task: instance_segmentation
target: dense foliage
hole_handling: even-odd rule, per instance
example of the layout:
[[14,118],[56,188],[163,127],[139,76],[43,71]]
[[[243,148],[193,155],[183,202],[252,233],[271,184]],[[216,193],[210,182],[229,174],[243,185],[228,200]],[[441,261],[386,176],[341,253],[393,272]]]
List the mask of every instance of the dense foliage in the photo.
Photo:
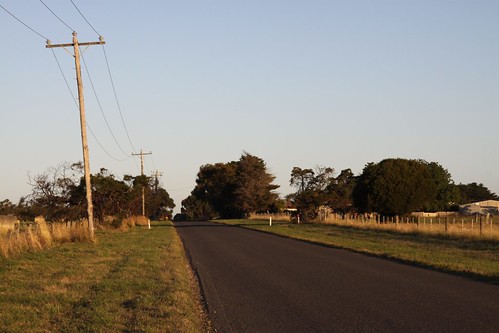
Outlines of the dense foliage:
[[487,200],[499,200],[499,196],[492,192],[486,187],[482,183],[478,184],[474,182],[469,184],[461,184],[457,185],[457,187],[459,198],[459,203],[463,204],[482,201]]
[[182,217],[186,219],[208,219],[216,217],[229,218],[241,217],[253,212],[274,210],[279,196],[274,192],[278,185],[271,184],[275,178],[267,170],[265,162],[260,158],[244,152],[239,160],[226,163],[209,164],[201,166],[196,178],[196,185],[189,196],[182,201]]
[[401,215],[422,209],[425,204],[434,200],[436,196],[437,189],[431,173],[427,165],[421,161],[402,159],[386,159],[376,164],[374,163],[368,163],[359,178],[353,193],[353,197],[355,205],[360,212],[376,212],[386,215]]
[[[64,163],[56,167],[49,168],[46,172],[29,178],[33,193],[21,199],[18,205],[13,205],[6,201],[0,206],[0,212],[14,214],[23,220],[30,220],[40,215],[51,221],[77,220],[86,217],[87,208],[85,183],[82,176],[83,168],[81,163],[70,164]],[[142,214],[142,189],[144,188],[145,198],[146,216],[152,219],[163,219],[172,215],[172,210],[175,206],[167,191],[159,186],[157,179],[141,175],[135,176],[125,175],[122,180],[118,178],[103,167],[98,174],[91,175],[94,215],[101,224],[109,217],[114,218],[121,218],[129,216]]]
[[[255,212],[272,212],[281,211],[286,207],[297,208],[302,220],[312,220],[318,218],[319,212],[352,213],[377,212],[383,215],[402,215],[415,211],[440,211],[458,209],[458,205],[487,200],[499,200],[498,196],[482,184],[473,183],[455,185],[449,172],[438,163],[421,160],[395,159],[386,159],[378,163],[368,163],[360,175],[355,176],[350,169],[342,170],[336,177],[334,168],[318,166],[314,169],[293,168],[291,172],[290,185],[296,188],[296,192],[288,195],[284,201],[274,191],[280,186],[273,184],[275,177],[268,172],[265,161],[258,157],[244,152],[238,161],[202,165],[197,175],[196,185],[187,198],[182,201],[182,213],[176,218],[181,219],[239,218]],[[8,200],[0,201],[0,215],[14,214],[23,220],[30,220],[40,214],[48,220],[74,220],[86,217],[85,184],[83,180],[83,167],[81,162],[73,164],[63,163],[29,179],[32,190],[32,194],[21,198],[16,205]],[[102,168],[100,172],[91,176],[94,208],[94,215],[101,222],[110,216],[119,218],[134,215],[141,215],[141,195],[144,188],[146,204],[146,215],[153,220],[171,217],[174,204],[167,191],[160,186],[157,178],[126,175],[120,180],[106,169]]]
[[303,169],[299,167],[294,167],[291,172],[290,185],[296,188],[296,192],[287,196],[298,210],[303,220],[312,220],[317,218],[320,211],[333,211],[340,214],[352,213],[376,212],[386,216],[403,215],[415,211],[428,211],[433,212],[457,209],[459,204],[499,198],[484,186],[476,183],[455,185],[449,172],[438,163],[421,160],[398,159],[386,159],[378,163],[368,163],[360,175],[355,177],[350,169],[342,170],[340,174],[335,177],[333,168],[319,167],[312,169]]

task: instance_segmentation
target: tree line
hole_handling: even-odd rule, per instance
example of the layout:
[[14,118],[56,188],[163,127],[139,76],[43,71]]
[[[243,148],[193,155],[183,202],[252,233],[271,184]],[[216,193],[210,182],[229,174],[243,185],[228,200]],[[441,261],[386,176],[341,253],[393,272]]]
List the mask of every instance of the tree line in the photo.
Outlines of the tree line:
[[[378,163],[367,163],[360,175],[354,175],[351,169],[343,169],[338,174],[334,168],[319,166],[312,168],[293,167],[290,174],[290,184],[296,191],[281,199],[276,191],[280,186],[273,183],[275,178],[269,171],[264,160],[248,153],[243,153],[238,161],[202,165],[197,175],[196,184],[189,196],[182,201],[181,213],[175,217],[179,220],[202,220],[216,218],[243,218],[252,213],[265,212],[281,212],[288,208],[297,209],[303,221],[316,219],[320,209],[326,207],[339,214],[375,212],[386,216],[403,215],[416,211],[440,211],[457,210],[460,204],[488,200],[499,200],[498,196],[481,183],[455,184],[449,172],[436,162],[396,158],[386,159]],[[0,201],[0,215],[15,214],[20,220],[31,220],[40,215],[51,221],[79,220],[86,217],[86,201],[82,162],[72,164],[63,163],[29,179],[32,192],[14,204],[8,200]],[[159,185],[158,179],[141,175],[136,176],[126,175],[119,179],[103,167],[99,172],[91,176],[94,214],[99,223],[105,223],[110,216],[117,221],[125,217],[142,213],[142,188],[145,192],[146,216],[152,219],[170,218],[175,206],[167,191]]]
[[[83,167],[82,162],[72,164],[63,163],[35,176],[29,176],[29,183],[32,189],[30,194],[21,198],[17,205],[7,200],[0,201],[0,215],[11,214],[15,215],[21,220],[33,220],[35,216],[44,216],[47,221],[74,221],[87,217],[86,189],[83,174]],[[126,175],[119,179],[105,168],[101,168],[98,173],[91,175],[94,215],[99,223],[119,223],[125,217],[142,214],[142,189],[144,189],[146,206],[146,215],[151,219],[163,219],[171,216],[175,205],[166,190],[160,186],[158,179],[142,175],[134,176]]]
[[295,167],[291,170],[290,184],[297,191],[280,199],[275,191],[279,186],[272,183],[275,178],[268,172],[265,161],[245,152],[238,161],[203,165],[197,174],[196,185],[189,196],[182,201],[182,214],[176,217],[180,220],[192,220],[216,218],[239,218],[251,213],[264,212],[281,212],[287,208],[296,208],[304,221],[316,219],[321,207],[327,207],[338,214],[375,212],[387,216],[403,215],[418,211],[428,212],[458,210],[460,204],[499,198],[481,183],[455,184],[449,171],[436,162],[429,162],[422,160],[395,158],[385,159],[378,163],[367,163],[360,175],[354,175],[351,169],[342,170],[338,173],[331,167],[318,166],[314,169]]

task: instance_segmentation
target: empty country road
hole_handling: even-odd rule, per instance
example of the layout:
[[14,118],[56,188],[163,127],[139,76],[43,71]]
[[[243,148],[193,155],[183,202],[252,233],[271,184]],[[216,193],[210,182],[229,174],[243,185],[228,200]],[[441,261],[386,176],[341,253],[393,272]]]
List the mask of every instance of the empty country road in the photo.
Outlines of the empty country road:
[[205,222],[183,222],[174,224],[183,241],[194,268],[198,275],[213,328],[218,332],[499,332],[499,286],[484,283],[386,260],[281,237],[238,227]]

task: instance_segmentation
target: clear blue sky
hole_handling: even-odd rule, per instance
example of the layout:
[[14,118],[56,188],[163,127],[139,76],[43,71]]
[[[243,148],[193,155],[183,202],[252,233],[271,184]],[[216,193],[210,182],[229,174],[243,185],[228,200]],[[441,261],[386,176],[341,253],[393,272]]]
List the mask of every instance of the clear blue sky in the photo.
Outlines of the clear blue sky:
[[[107,41],[106,50],[121,108],[133,144],[137,150],[153,151],[152,157],[146,157],[147,174],[157,169],[163,172],[162,183],[174,199],[178,210],[181,202],[193,188],[199,167],[204,164],[237,160],[245,150],[264,159],[284,194],[290,193],[289,177],[292,167],[310,168],[317,165],[330,166],[339,171],[350,167],[358,175],[366,163],[393,157],[421,159],[438,162],[451,173],[456,183],[479,182],[499,194],[499,0],[458,1],[440,0],[250,1],[120,1],[74,0],[87,19]],[[37,174],[64,161],[74,162],[82,159],[78,113],[51,51],[45,48],[45,40],[29,30],[0,9],[1,62],[0,122],[1,128],[0,199],[8,198],[15,202],[30,191],[27,174]],[[138,158],[127,158],[115,143],[103,119],[87,75],[84,70],[85,94],[89,124],[103,146],[120,161],[109,158],[90,135],[90,149],[92,173],[104,166],[118,176],[140,173]],[[132,152],[114,98],[101,46],[91,46],[83,53],[95,89],[114,135],[127,154]],[[71,31],[49,12],[39,0],[0,0],[0,4],[54,43],[70,43]],[[97,40],[98,36],[83,20],[69,0],[43,0],[46,4],[78,34],[80,42]],[[62,49],[55,49],[56,54],[75,94],[76,93],[72,57]]]

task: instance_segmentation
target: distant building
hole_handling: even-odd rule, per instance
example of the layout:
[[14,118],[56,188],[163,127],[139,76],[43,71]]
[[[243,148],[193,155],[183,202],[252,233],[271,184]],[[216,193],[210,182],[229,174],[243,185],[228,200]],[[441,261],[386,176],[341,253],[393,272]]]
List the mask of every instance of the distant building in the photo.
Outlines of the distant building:
[[487,200],[483,201],[460,205],[459,208],[459,212],[466,215],[479,214],[485,215],[488,214],[495,215],[499,215],[499,200]]

